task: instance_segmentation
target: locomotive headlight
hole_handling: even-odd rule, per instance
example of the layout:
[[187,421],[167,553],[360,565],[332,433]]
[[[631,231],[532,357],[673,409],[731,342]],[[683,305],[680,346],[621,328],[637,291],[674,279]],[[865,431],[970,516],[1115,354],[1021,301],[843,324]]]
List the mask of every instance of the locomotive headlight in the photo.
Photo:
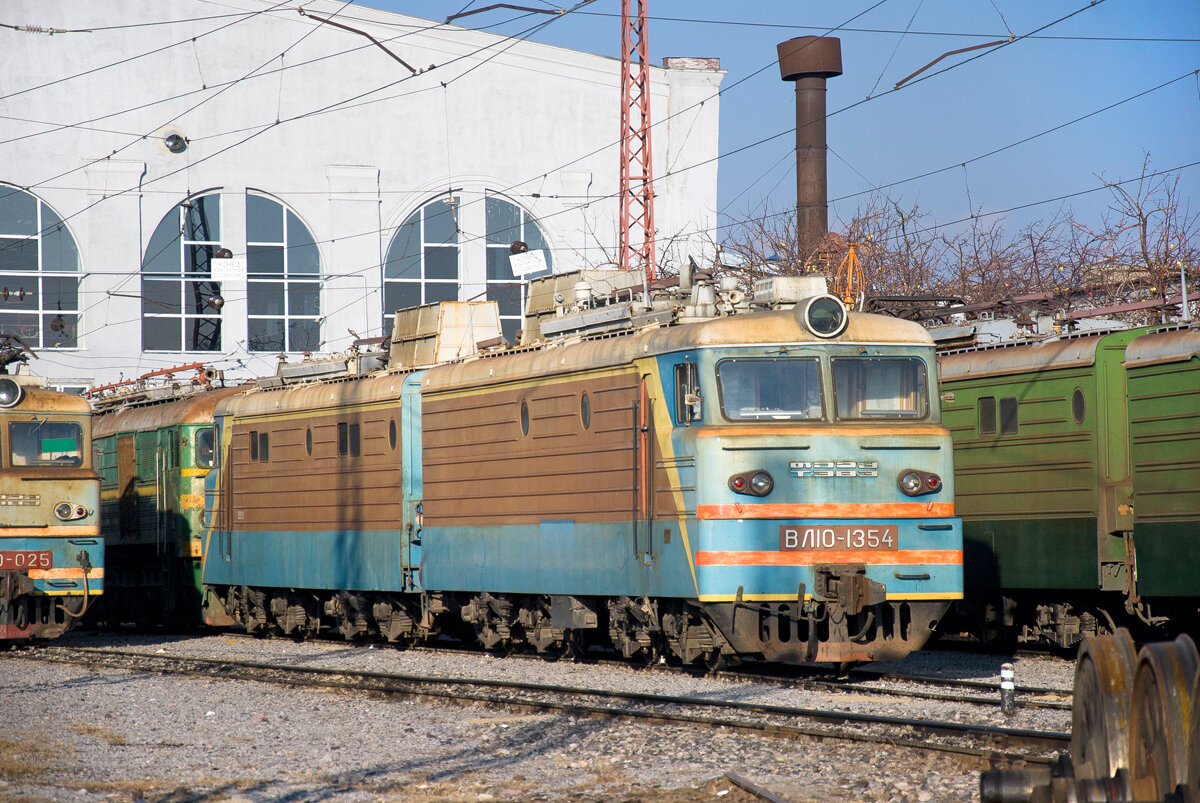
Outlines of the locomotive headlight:
[[839,335],[847,328],[848,318],[846,308],[840,299],[834,296],[826,294],[810,298],[796,308],[801,311],[802,323],[814,335],[821,338],[831,338]]
[[84,518],[89,512],[85,506],[67,501],[61,501],[54,506],[54,515],[59,519],[63,521],[70,521]]
[[773,479],[767,472],[756,472],[750,480],[750,486],[753,492],[760,496],[766,496],[773,488]]
[[769,473],[763,470],[757,470],[734,475],[728,480],[728,487],[736,493],[757,496],[766,496],[772,491],[774,483],[773,478]]
[[906,471],[901,474],[898,480],[898,484],[901,491],[905,494],[910,496],[914,496],[922,493],[924,483],[922,477],[914,471]]
[[10,408],[19,404],[23,397],[23,389],[17,382],[10,378],[3,376],[0,380],[0,408]]
[[914,496],[937,492],[942,488],[942,480],[938,474],[912,469],[906,469],[899,474],[897,481],[898,486],[903,493],[909,496]]

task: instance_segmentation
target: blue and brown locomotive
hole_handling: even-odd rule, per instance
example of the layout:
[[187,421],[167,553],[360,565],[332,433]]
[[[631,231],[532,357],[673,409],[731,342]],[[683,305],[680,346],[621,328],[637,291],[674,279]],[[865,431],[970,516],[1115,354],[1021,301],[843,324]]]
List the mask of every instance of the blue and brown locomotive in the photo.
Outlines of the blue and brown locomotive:
[[534,280],[520,347],[503,344],[491,304],[444,304],[398,312],[386,366],[376,367],[368,356],[282,366],[279,375],[216,405],[217,468],[209,475],[204,575],[207,621],[299,635],[328,631],[411,642],[465,626],[488,648],[565,652],[604,641],[630,659],[719,662],[750,655],[781,662],[845,662],[897,658],[923,645],[962,589],[961,521],[955,516],[950,433],[941,425],[932,339],[918,324],[853,312],[803,279],[765,281],[749,300],[733,287],[703,282],[650,291],[634,273],[584,272]]
[[72,628],[104,591],[104,549],[99,530],[98,479],[91,458],[91,410],[84,398],[27,384],[28,376],[0,375],[0,640],[51,639]]

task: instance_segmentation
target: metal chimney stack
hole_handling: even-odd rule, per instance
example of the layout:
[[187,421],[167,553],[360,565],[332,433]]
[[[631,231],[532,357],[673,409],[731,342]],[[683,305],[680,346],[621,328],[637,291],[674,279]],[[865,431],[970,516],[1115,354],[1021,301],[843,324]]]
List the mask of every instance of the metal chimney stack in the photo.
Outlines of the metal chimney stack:
[[826,236],[828,229],[827,154],[826,123],[826,79],[842,74],[840,38],[805,36],[791,39],[777,45],[778,57],[782,80],[796,82],[797,221],[800,242],[811,248]]

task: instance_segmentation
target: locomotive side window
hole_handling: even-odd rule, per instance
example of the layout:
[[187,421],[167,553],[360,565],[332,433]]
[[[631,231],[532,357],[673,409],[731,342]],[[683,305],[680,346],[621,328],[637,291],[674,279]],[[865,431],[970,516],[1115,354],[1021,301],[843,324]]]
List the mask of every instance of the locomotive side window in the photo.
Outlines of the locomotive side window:
[[305,444],[307,456],[311,457],[312,455],[313,443],[312,430],[311,427],[306,428]]
[[996,398],[990,397],[981,397],[978,402],[978,411],[979,431],[980,435],[995,435],[997,431],[997,419]]
[[727,420],[821,420],[823,415],[819,365],[816,358],[774,358],[770,359],[727,359],[717,364],[717,376],[722,413]]
[[1073,392],[1071,406],[1074,421],[1078,424],[1082,424],[1085,417],[1086,408],[1084,394],[1080,388],[1076,388]]
[[1016,434],[1018,430],[1018,406],[1016,397],[1000,398],[1000,434]]
[[591,417],[591,410],[590,397],[585,391],[581,396],[580,407],[580,416],[582,425],[585,430],[590,429]]
[[889,419],[926,419],[929,410],[925,363],[919,359],[905,358],[836,358],[832,361],[837,415],[840,420]]
[[391,419],[389,422],[389,429],[388,433],[389,439],[389,445],[392,450],[396,449],[397,437],[397,432],[395,420]]
[[360,455],[360,425],[356,423],[338,422],[338,454],[341,456],[347,456],[356,457]]
[[526,401],[522,401],[520,411],[520,422],[523,435],[529,435],[530,419],[530,415],[528,405]]
[[269,462],[269,435],[265,432],[249,431],[249,440],[250,462]]
[[83,464],[82,426],[73,422],[51,422],[44,419],[40,421],[19,422],[9,423],[10,466],[48,466],[75,467]]
[[676,420],[681,424],[687,424],[700,419],[702,415],[702,398],[700,394],[699,375],[698,366],[694,363],[683,363],[675,366],[676,414]]
[[195,436],[195,454],[194,459],[197,467],[206,468],[211,468],[213,464],[215,447],[214,432],[213,428],[204,428],[196,431]]

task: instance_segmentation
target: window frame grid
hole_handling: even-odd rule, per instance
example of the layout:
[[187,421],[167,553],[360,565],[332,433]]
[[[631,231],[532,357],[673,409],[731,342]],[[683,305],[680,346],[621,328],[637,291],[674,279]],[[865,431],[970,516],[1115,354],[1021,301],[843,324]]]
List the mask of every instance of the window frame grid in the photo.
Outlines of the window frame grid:
[[[7,309],[8,299],[0,293],[0,315],[12,315],[18,320],[32,318],[37,332],[34,337],[21,333],[20,327],[27,325],[15,322],[10,332],[7,325],[0,321],[0,334],[14,334],[31,348],[64,351],[83,349],[79,342],[79,328],[81,313],[79,300],[82,276],[78,243],[63,219],[38,196],[10,184],[0,184],[0,192],[18,193],[33,199],[35,215],[33,234],[19,234],[0,229],[0,248],[6,248],[13,242],[34,242],[36,249],[36,263],[32,271],[8,270],[0,269],[0,288],[18,296],[24,288],[24,282],[32,279],[35,287],[31,292],[36,296],[36,307]],[[45,241],[48,230],[45,213],[48,208],[57,220],[53,225],[69,239],[75,254],[75,264],[72,270],[47,271],[45,267],[46,248]],[[46,307],[46,278],[73,278],[75,283],[75,304],[73,309],[61,309],[61,302],[53,309]],[[55,317],[63,318],[63,333],[73,328],[70,345],[53,345],[45,335],[54,331],[51,327]],[[10,278],[18,286],[10,290]]]
[[[211,248],[214,254],[223,247],[221,220],[225,217],[225,204],[222,191],[216,190],[190,196],[173,207],[178,223],[178,272],[147,271],[147,251],[143,250],[140,271],[143,305],[141,312],[143,351],[158,353],[194,352],[209,353],[221,351],[223,317],[220,309],[202,313],[190,312],[186,297],[189,283],[208,284],[214,296],[221,296],[221,284],[212,279],[211,256],[206,272],[188,272],[187,267],[188,248],[198,246]],[[190,206],[197,200],[215,198],[217,205],[218,231],[216,240],[202,240],[188,237]],[[179,320],[179,348],[153,348],[146,342],[145,323],[147,318],[161,320]],[[148,298],[145,283],[148,279],[154,282],[177,282],[179,312],[149,312],[146,302],[161,303]],[[211,348],[188,348],[188,326],[195,327],[198,321],[212,321],[217,325]],[[166,220],[165,216],[151,234],[146,250],[154,243],[156,234]]]

